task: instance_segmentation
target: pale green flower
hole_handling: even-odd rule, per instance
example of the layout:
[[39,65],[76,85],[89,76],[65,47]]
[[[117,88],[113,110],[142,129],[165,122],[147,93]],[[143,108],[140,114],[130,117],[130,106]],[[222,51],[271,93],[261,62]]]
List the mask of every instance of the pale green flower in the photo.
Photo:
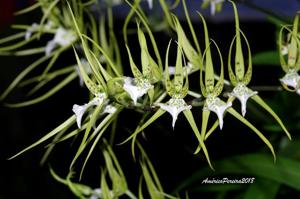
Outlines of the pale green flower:
[[246,112],[246,104],[248,99],[253,96],[259,93],[257,91],[253,91],[246,86],[246,85],[242,83],[238,83],[231,93],[229,94],[232,96],[237,97],[241,104],[242,115],[245,116]]
[[139,79],[127,77],[124,79],[124,83],[123,88],[129,95],[133,101],[135,106],[137,102],[137,99],[141,97],[148,92],[148,90],[153,88],[153,85],[150,84],[149,80],[145,79],[137,80]]
[[219,122],[220,129],[224,128],[223,127],[223,120],[225,110],[232,106],[232,103],[230,102],[225,103],[225,102],[220,99],[219,97],[209,96],[208,96],[205,101],[205,107],[203,108],[206,108],[211,111],[217,114],[217,115]]
[[186,110],[190,110],[192,107],[191,105],[187,105],[185,101],[183,99],[179,98],[172,98],[165,104],[161,103],[157,104],[161,107],[160,108],[170,113],[172,117],[172,127],[174,128],[176,120],[177,120],[178,116],[182,111]]

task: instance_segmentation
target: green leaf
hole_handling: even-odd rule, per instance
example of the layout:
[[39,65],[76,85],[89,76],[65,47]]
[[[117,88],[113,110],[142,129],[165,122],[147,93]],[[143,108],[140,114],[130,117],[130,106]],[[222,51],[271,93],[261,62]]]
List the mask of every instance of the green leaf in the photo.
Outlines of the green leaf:
[[250,184],[246,191],[244,197],[242,198],[247,199],[254,199],[252,198],[259,199],[275,199],[280,187],[280,183],[267,179],[260,178],[256,178],[254,183]]
[[[263,178],[274,181],[278,183],[283,184],[292,188],[296,190],[300,191],[300,174],[299,170],[300,166],[300,162],[289,158],[278,156],[275,165],[268,155],[255,153],[257,154],[249,154],[236,156],[228,158],[215,162],[216,171],[212,174],[216,176],[221,175],[244,175]],[[181,183],[176,190],[179,191],[191,186],[195,183],[207,176],[211,172],[209,168],[205,168],[207,169],[202,169],[195,173],[190,177]],[[254,184],[256,183],[254,180]]]

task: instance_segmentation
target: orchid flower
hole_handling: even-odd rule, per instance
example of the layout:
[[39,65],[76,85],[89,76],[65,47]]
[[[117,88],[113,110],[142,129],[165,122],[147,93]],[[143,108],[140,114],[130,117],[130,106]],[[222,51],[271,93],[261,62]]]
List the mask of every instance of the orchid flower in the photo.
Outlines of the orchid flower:
[[145,94],[151,89],[153,89],[153,85],[150,84],[149,80],[145,79],[141,79],[126,77],[124,81],[123,88],[129,95],[133,101],[135,106],[137,103],[137,99],[141,97]]
[[[214,112],[218,118],[220,129],[224,128],[223,127],[223,119],[225,111],[232,105],[231,102],[226,103],[218,97],[221,93],[223,89],[224,79],[224,71],[223,62],[220,50],[214,41],[212,39],[212,43],[216,46],[220,59],[221,68],[220,77],[217,83],[215,85],[215,78],[213,62],[211,54],[211,49],[209,39],[208,31],[205,20],[204,20],[203,16],[199,14],[202,20],[204,28],[206,49],[204,53],[202,63],[204,68],[201,68],[200,73],[200,83],[201,91],[204,97],[206,97],[204,107],[202,114],[202,126],[203,126],[202,130],[201,135],[205,135],[208,121],[210,113],[210,111]],[[203,70],[205,70],[205,78],[203,78]]]
[[205,102],[206,102],[206,107],[205,105],[204,109],[207,109],[213,112],[217,115],[219,122],[220,129],[224,128],[223,127],[223,120],[224,114],[227,109],[232,106],[232,103],[230,102],[224,103],[226,102],[222,101],[219,97],[208,96]]
[[[253,91],[247,87],[247,86],[251,80],[252,74],[252,58],[251,53],[250,46],[244,33],[240,30],[238,14],[236,6],[234,2],[230,1],[233,6],[235,17],[236,31],[235,36],[232,41],[229,49],[228,66],[229,77],[231,82],[234,87],[233,91],[230,93],[231,99],[229,100],[234,100],[236,97],[241,103],[242,116],[245,116],[246,112],[246,104],[248,99],[250,98],[267,111],[278,123],[285,132],[287,136],[291,139],[290,135],[286,128],[281,120],[268,104],[259,96],[257,91]],[[245,42],[247,47],[248,53],[248,67],[246,72],[245,67],[244,57],[242,49],[241,35]],[[297,78],[295,79],[296,74],[292,74],[293,78],[284,78],[280,81],[287,83],[291,83],[295,86]],[[235,43],[235,70],[233,71],[231,64],[232,50]]]
[[207,160],[210,167],[213,168],[210,161],[209,155],[203,140],[201,136],[191,110],[192,106],[187,104],[183,98],[188,94],[189,86],[188,76],[186,73],[187,71],[184,72],[183,67],[183,62],[182,58],[183,54],[182,49],[179,42],[177,45],[177,54],[176,59],[175,72],[174,76],[172,80],[170,79],[168,58],[169,60],[169,51],[171,43],[170,40],[167,50],[166,54],[165,69],[165,78],[164,86],[165,84],[167,94],[171,97],[166,103],[160,103],[158,102],[154,104],[160,107],[145,123],[143,120],[145,119],[144,117],[140,126],[138,126],[134,133],[126,139],[123,143],[124,143],[136,137],[138,133],[142,132],[146,128],[157,119],[167,112],[172,116],[172,126],[174,129],[179,113],[183,112],[185,117],[190,125],[199,143],[198,146],[202,148]]
[[46,49],[45,50],[45,54],[48,55],[52,52],[55,47],[59,45],[60,46],[66,46],[72,44],[76,39],[77,38],[75,33],[71,30],[67,30],[61,27],[59,27],[56,31],[56,32],[53,39],[47,43]]
[[170,113],[172,117],[172,126],[174,130],[176,119],[177,121],[178,116],[182,111],[186,110],[190,110],[192,107],[191,105],[187,105],[185,101],[183,99],[171,98],[166,104],[160,103],[159,104],[160,108]]
[[241,83],[239,83],[233,90],[230,94],[231,96],[235,97],[240,101],[241,105],[241,107],[242,115],[245,116],[246,112],[246,106],[247,100],[253,96],[258,94],[258,92],[257,91],[253,91],[246,86],[245,84]]
[[82,118],[87,109],[88,109],[93,106],[97,106],[104,103],[107,98],[107,97],[105,93],[99,93],[98,95],[94,97],[91,101],[83,105],[80,105],[74,104],[72,110],[75,114],[76,116],[76,120],[78,128],[81,128],[81,124]]
[[[286,73],[284,77],[280,78],[280,81],[283,87],[287,90],[293,92],[297,92],[297,94],[300,94],[300,88],[299,90],[300,82],[300,77],[298,73],[298,72],[300,68],[300,41],[298,37],[298,30],[299,16],[297,15],[294,20],[293,27],[292,31],[285,26],[283,27],[282,28],[279,33],[279,48],[281,49],[286,48],[285,52],[280,51],[280,59],[281,65],[283,69]],[[282,42],[282,36],[283,30],[287,30],[289,33],[288,40],[286,45],[282,45],[284,44],[281,44],[286,42]],[[287,54],[287,62],[286,59],[285,54],[286,56]]]
[[128,54],[131,70],[133,74],[134,78],[129,77],[125,77],[124,81],[123,88],[129,95],[132,100],[133,100],[135,106],[137,104],[137,100],[141,97],[147,93],[148,93],[150,99],[150,103],[152,103],[152,99],[154,94],[153,90],[154,88],[153,84],[158,81],[161,77],[160,71],[158,66],[151,56],[148,50],[146,39],[146,38],[139,26],[139,24],[137,24],[138,28],[138,33],[139,43],[141,50],[141,59],[142,71],[140,71],[133,61],[130,50],[128,46],[126,46]]

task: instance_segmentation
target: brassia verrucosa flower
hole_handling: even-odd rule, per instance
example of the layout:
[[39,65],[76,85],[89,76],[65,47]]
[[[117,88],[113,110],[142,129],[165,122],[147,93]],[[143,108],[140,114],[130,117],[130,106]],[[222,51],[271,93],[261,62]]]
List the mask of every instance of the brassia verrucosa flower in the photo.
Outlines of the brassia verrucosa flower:
[[[293,26],[292,30],[290,30],[288,26],[283,26],[280,31],[279,34],[279,42],[278,40],[280,52],[279,50],[279,52],[280,62],[283,70],[286,74],[281,78],[280,79],[281,85],[282,83],[283,88],[291,92],[295,92],[300,95],[300,77],[298,73],[298,72],[300,68],[300,48],[299,31],[298,33],[299,25],[299,14],[298,12],[294,19]],[[288,32],[287,39],[283,41],[283,32],[284,30]],[[284,49],[286,50],[281,50]]]
[[[250,98],[267,111],[278,123],[287,135],[290,140],[291,137],[288,131],[284,125],[281,120],[268,104],[258,95],[258,92],[254,91],[247,87],[251,79],[252,75],[252,58],[249,44],[244,33],[240,30],[239,23],[238,14],[236,6],[234,2],[230,1],[233,6],[235,17],[235,36],[232,41],[230,47],[228,59],[228,71],[230,80],[233,86],[235,86],[231,94],[231,98],[233,98],[229,100],[234,100],[236,97],[240,101],[242,109],[242,115],[245,116],[246,112],[246,104],[248,99]],[[246,43],[248,52],[248,68],[245,74],[245,64],[241,41],[241,34]],[[233,72],[232,67],[231,59],[232,55],[232,49],[235,42],[235,61],[234,59],[235,72]]]

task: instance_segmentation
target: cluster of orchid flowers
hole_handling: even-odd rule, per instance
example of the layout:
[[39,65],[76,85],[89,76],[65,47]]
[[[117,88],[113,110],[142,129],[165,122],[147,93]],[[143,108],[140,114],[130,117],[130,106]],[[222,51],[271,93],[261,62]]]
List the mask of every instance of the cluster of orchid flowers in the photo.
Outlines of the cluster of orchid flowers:
[[[278,123],[290,140],[290,134],[280,119],[259,95],[248,87],[252,76],[252,66],[250,46],[245,35],[240,29],[237,8],[231,0],[235,16],[235,35],[230,46],[227,66],[230,81],[224,80],[224,65],[221,53],[216,43],[210,40],[206,22],[199,12],[203,25],[204,31],[205,49],[202,53],[184,1],[182,1],[195,48],[186,35],[177,17],[165,11],[167,22],[177,35],[176,42],[171,40],[166,50],[164,65],[153,34],[143,11],[139,6],[140,0],[136,0],[133,5],[126,1],[138,18],[136,31],[140,48],[140,68],[130,52],[130,45],[127,40],[127,24],[133,15],[128,15],[123,29],[128,57],[132,76],[125,76],[123,72],[125,66],[121,61],[118,45],[113,29],[111,7],[108,13],[108,30],[103,16],[99,17],[99,28],[89,11],[92,1],[83,2],[79,5],[75,0],[61,5],[59,0],[53,1],[41,0],[29,9],[20,12],[20,15],[40,6],[45,13],[40,23],[34,23],[30,26],[26,26],[22,33],[0,41],[1,45],[24,37],[24,40],[12,46],[0,48],[0,54],[28,55],[32,54],[43,53],[43,57],[37,60],[22,72],[3,93],[0,98],[2,101],[18,85],[25,85],[38,82],[30,93],[34,93],[57,76],[69,74],[64,80],[43,95],[31,100],[15,104],[7,104],[12,107],[19,107],[34,104],[48,98],[77,77],[83,82],[88,89],[91,97],[89,101],[82,105],[74,104],[72,110],[74,114],[59,126],[39,140],[12,157],[13,158],[48,140],[54,138],[43,159],[45,160],[56,143],[75,137],[81,132],[85,132],[70,167],[72,169],[79,156],[90,146],[89,150],[82,167],[81,176],[88,160],[93,151],[105,132],[116,123],[119,115],[125,108],[143,113],[142,118],[133,133],[122,143],[132,140],[132,152],[135,156],[135,147],[138,135],[157,119],[167,112],[171,115],[172,119],[171,125],[174,129],[179,115],[183,113],[197,139],[198,143],[195,153],[199,153],[202,149],[209,165],[213,169],[205,142],[218,126],[222,129],[224,124],[224,117],[228,112],[255,132],[269,148],[276,160],[275,152],[272,145],[266,137],[252,124],[246,118],[247,102],[250,98],[268,112]],[[71,175],[65,180],[60,178],[52,171],[53,176],[59,181],[69,186],[76,196],[83,198],[115,198],[124,194],[132,198],[137,198],[128,190],[124,175],[110,147],[103,152],[113,187],[110,191],[105,180],[105,176],[101,176],[101,189],[92,190],[80,184],[71,182]],[[280,32],[280,58],[282,66],[286,74],[280,81],[286,89],[300,93],[300,78],[297,72],[300,68],[300,38],[298,34],[298,15],[291,30],[285,25]],[[175,198],[164,193],[156,176],[154,180],[148,177],[156,175],[146,155],[141,164],[147,186],[154,186],[156,191],[149,191],[152,198]],[[55,62],[61,53],[73,47],[77,64],[51,71]],[[48,33],[53,34],[53,38],[42,48],[13,51]],[[23,81],[24,77],[49,58],[50,60],[42,75]],[[192,110],[195,105],[193,101],[201,101],[203,106],[201,128],[198,128],[199,122],[195,121]],[[196,73],[200,74],[200,91],[196,92],[189,89],[189,76]],[[211,15],[222,8],[223,0],[204,0],[203,7],[211,6]],[[169,65],[169,52],[173,43],[177,46],[175,66]],[[213,60],[217,60],[212,55],[212,46],[215,46],[219,56],[220,74],[216,75],[215,71],[217,67]],[[220,96],[225,83],[233,88],[225,102]],[[218,117],[212,127],[208,129],[208,123],[211,111]],[[239,100],[241,107],[241,114],[231,106],[235,99]],[[83,13],[87,13],[91,25],[88,30],[84,25]],[[285,29],[289,34],[286,45],[282,45],[282,34]],[[242,40],[246,44],[248,63],[245,62],[242,44]],[[150,40],[155,57],[151,55],[148,44]],[[185,100],[188,95],[196,99],[189,102]],[[147,0],[150,10],[153,6],[152,0]],[[160,0],[162,7],[166,6],[165,2]],[[76,129],[70,130],[74,125],[78,125]],[[113,1],[113,6],[121,1]],[[23,30],[25,26],[15,26]]]

